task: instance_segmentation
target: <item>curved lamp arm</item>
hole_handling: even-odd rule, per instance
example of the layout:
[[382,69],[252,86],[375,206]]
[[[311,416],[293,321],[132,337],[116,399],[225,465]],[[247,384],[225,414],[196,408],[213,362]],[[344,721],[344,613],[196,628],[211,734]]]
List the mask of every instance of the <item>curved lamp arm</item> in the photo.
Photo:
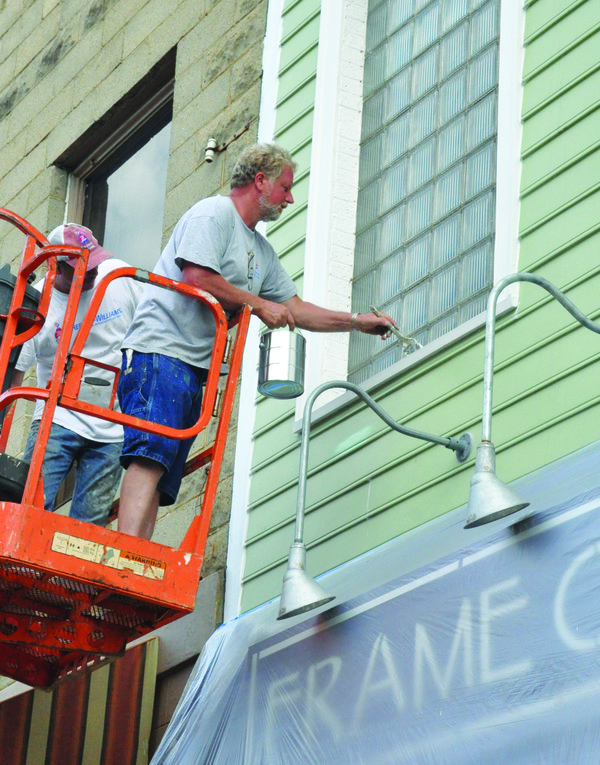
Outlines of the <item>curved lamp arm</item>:
[[496,316],[496,306],[500,293],[510,284],[521,281],[533,283],[547,290],[581,324],[592,331],[600,334],[600,325],[593,322],[584,314],[552,283],[543,277],[532,273],[524,272],[517,272],[508,275],[495,284],[490,293],[487,304],[483,388],[482,441],[491,441],[492,396],[493,390],[493,371]]
[[482,439],[477,448],[474,473],[471,480],[465,528],[470,529],[504,517],[524,509],[530,506],[513,489],[502,482],[495,474],[495,449],[491,439],[494,345],[495,338],[496,308],[499,295],[510,284],[521,281],[533,283],[546,289],[581,324],[596,333],[600,333],[600,325],[594,323],[586,316],[554,285],[543,277],[528,272],[518,272],[508,275],[496,283],[491,290],[487,303],[483,389]]
[[356,384],[346,381],[329,381],[318,386],[309,394],[304,408],[303,417],[297,505],[295,533],[295,542],[303,543],[303,533],[308,463],[309,441],[313,405],[316,399],[321,393],[333,388],[343,388],[349,390],[358,396],[392,429],[405,435],[442,445],[454,451],[459,462],[463,462],[469,457],[471,450],[471,438],[469,434],[465,434],[458,438],[450,438],[440,437],[407,427],[397,422],[384,410],[362,389]]

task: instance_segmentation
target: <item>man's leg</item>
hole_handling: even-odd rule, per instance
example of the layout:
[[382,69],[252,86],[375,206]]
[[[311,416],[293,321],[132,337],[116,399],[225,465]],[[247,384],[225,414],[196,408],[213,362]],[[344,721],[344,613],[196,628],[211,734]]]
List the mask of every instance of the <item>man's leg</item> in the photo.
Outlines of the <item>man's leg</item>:
[[[83,439],[77,434],[54,423],[51,427],[43,463],[44,503],[45,509],[49,511],[54,510],[54,505],[57,493],[61,483],[68,473],[74,463],[77,454]],[[30,462],[39,428],[39,420],[32,422],[24,454],[24,460]]]
[[108,520],[109,512],[122,476],[122,470],[119,459],[121,454],[122,442],[112,443],[103,443],[85,439],[77,457],[77,469],[73,496],[69,513],[71,517],[98,525],[105,526]]
[[141,457],[133,457],[126,471],[121,488],[118,524],[118,531],[147,539],[151,538],[157,516],[160,494],[157,488],[158,483],[165,470],[164,466],[152,459]]
[[[175,502],[189,444],[182,445],[182,441],[124,427],[124,441],[121,464],[127,469],[121,490],[118,531],[150,539],[157,516],[159,502],[166,506]],[[202,398],[202,386],[206,378],[206,370],[197,370],[178,360],[159,354],[145,354],[134,352],[131,358],[125,353],[118,389],[120,405],[123,412],[141,419],[183,430],[194,424],[198,419]],[[182,455],[182,462],[177,456]]]

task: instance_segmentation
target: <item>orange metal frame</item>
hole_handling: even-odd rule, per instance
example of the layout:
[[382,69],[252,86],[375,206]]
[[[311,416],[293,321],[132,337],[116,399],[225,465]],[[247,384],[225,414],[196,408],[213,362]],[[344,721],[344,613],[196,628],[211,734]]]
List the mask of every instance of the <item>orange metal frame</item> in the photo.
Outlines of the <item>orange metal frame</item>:
[[[53,246],[21,217],[0,208],[0,219],[13,224],[27,237],[0,348],[0,379],[6,374],[11,350],[33,336],[43,324],[50,300],[57,254],[76,256],[78,261],[48,389],[23,386],[9,389],[0,395],[0,411],[20,399],[45,401],[35,448],[20,503],[0,501],[4,521],[0,539],[0,673],[40,688],[51,688],[70,674],[124,652],[127,643],[193,610],[226,441],[251,311],[246,306],[234,322],[237,328],[230,358],[225,359],[229,326],[222,307],[209,293],[135,268],[120,268],[105,276],[97,287],[84,321],[73,340],[73,326],[81,293],[89,250],[66,246]],[[215,408],[219,378],[224,361],[229,364],[214,441],[186,465],[186,474],[209,464],[201,507],[177,549],[44,511],[42,465],[54,412],[57,406],[180,440],[196,435],[209,424]],[[119,370],[83,357],[84,345],[108,285],[116,278],[132,278],[186,294],[203,302],[211,311],[216,323],[215,341],[199,421],[184,432],[84,402],[77,398],[85,363],[114,370],[112,398],[114,402]],[[28,278],[46,260],[49,268],[36,315],[21,310]],[[5,451],[12,419],[6,416],[0,439],[1,451]]]

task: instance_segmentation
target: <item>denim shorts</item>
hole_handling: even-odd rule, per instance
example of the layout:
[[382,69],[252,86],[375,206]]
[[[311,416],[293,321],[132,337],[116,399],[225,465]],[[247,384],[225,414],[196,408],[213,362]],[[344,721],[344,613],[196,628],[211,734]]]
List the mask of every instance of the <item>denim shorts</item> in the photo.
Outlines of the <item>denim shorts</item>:
[[[160,354],[147,354],[134,351],[123,354],[122,369],[118,386],[118,393],[121,410],[129,415],[182,430],[191,427],[198,421],[201,409],[203,386],[206,380],[208,370],[192,366],[171,357]],[[154,460],[164,466],[165,471],[158,484],[161,505],[170,505],[175,502],[181,484],[183,472],[194,438],[182,440],[167,438],[154,434],[125,427],[121,464],[126,469],[134,457],[142,457]],[[131,360],[128,365],[127,354],[131,354]]]

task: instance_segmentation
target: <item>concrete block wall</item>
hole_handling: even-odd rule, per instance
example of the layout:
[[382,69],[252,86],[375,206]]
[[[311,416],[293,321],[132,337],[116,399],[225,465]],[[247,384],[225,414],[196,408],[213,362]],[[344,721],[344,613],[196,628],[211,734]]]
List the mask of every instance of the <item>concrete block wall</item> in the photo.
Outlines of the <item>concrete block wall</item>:
[[[179,0],[168,3],[155,0],[17,0],[0,9],[0,146],[3,160],[0,166],[0,203],[29,219],[42,231],[51,228],[57,221],[57,211],[50,203],[50,198],[64,199],[64,179],[52,163],[143,77],[172,47],[177,46],[176,77],[165,227],[167,233],[189,204],[226,186],[232,152],[222,155],[210,166],[202,166],[206,141],[211,136],[224,145],[248,123],[252,126],[242,141],[249,142],[256,136],[261,77],[262,46],[267,3],[263,0]],[[6,231],[0,232],[0,243],[6,238]]]
[[[176,47],[175,87],[164,221],[164,244],[180,215],[198,199],[218,192],[226,193],[231,169],[240,148],[256,141],[261,85],[263,44],[268,0],[44,0],[0,0],[0,206],[16,212],[45,234],[64,219],[69,174],[54,164],[59,156],[139,82],[166,53]],[[207,553],[207,572],[221,572],[225,564],[233,459],[226,458]],[[182,493],[183,502],[160,517],[154,539],[178,545],[202,495],[201,475],[187,481]],[[0,261],[17,268],[24,240],[8,224],[0,223]],[[29,407],[20,403],[11,445],[14,454],[23,447],[29,422]],[[204,149],[210,136],[221,146],[240,136],[210,164],[204,162]],[[235,422],[229,448],[234,449]]]

